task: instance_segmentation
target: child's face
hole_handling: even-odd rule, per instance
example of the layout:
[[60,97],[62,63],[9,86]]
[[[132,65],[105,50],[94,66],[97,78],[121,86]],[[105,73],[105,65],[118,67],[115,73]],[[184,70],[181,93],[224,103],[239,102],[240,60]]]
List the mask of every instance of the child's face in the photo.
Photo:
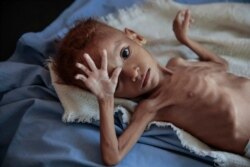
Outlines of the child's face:
[[[106,49],[108,54],[108,70],[110,75],[116,67],[123,67],[119,77],[117,88],[115,95],[117,97],[130,98],[134,98],[144,94],[148,93],[158,86],[160,79],[161,75],[160,71],[160,67],[156,61],[152,57],[140,44],[141,36],[137,35],[135,32],[127,30],[124,32],[119,31],[115,29],[111,29],[108,33],[106,38],[98,42],[98,47],[101,54],[102,49]],[[102,60],[98,58],[99,61]]]

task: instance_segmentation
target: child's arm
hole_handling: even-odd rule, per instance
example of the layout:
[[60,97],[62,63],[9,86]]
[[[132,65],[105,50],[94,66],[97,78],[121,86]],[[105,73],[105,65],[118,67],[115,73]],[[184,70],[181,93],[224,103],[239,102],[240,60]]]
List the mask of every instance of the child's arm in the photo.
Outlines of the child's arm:
[[202,46],[198,43],[188,38],[187,33],[191,20],[191,15],[189,10],[181,10],[183,11],[179,11],[173,23],[173,30],[178,41],[185,45],[195,52],[199,57],[201,61],[209,61],[217,63],[221,65],[226,69],[228,68],[228,64],[226,60],[222,58],[211,52]]
[[114,112],[114,95],[117,82],[121,69],[116,67],[111,77],[108,76],[107,67],[107,54],[105,51],[102,60],[102,64],[100,69],[98,69],[93,61],[89,56],[90,55],[85,54],[84,57],[90,68],[89,70],[85,65],[77,63],[77,66],[87,75],[85,76],[81,74],[76,75],[76,79],[81,79],[91,92],[95,94],[98,100],[100,111],[100,133],[101,151],[103,160],[106,165],[113,165],[118,163],[128,152],[137,141],[143,132],[148,123],[154,118],[152,112],[145,112],[147,108],[142,102],[137,108],[128,127],[122,135],[117,139],[115,131],[113,114]]
[[[141,107],[139,112],[138,108],[134,113],[129,125],[125,131],[121,134],[118,139],[117,139],[114,126],[113,109],[114,104],[113,103],[114,98],[109,97],[111,98],[107,98],[104,100],[99,100],[100,110],[100,129],[101,137],[100,135],[101,141],[101,151],[103,160],[106,165],[114,165],[121,161],[124,157],[138,140],[144,131],[147,125],[153,118],[151,113],[147,112],[145,112]],[[138,114],[142,111],[144,111],[144,114]]]

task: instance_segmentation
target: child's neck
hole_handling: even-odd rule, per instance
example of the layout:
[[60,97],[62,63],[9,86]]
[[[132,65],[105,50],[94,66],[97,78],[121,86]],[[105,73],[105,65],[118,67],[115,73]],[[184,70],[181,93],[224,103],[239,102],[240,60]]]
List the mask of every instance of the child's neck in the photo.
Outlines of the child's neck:
[[[159,70],[160,68],[159,72],[161,73],[160,76],[160,81],[158,86],[154,89],[149,92],[138,97],[133,99],[133,101],[139,102],[140,100],[149,98],[150,97],[162,86],[162,82],[166,83],[166,80],[170,79],[173,73],[174,72],[170,69],[166,67],[161,67],[159,64]],[[167,85],[165,84],[164,84],[165,86]]]
[[159,80],[164,81],[162,80],[166,81],[166,79],[170,79],[174,72],[173,70],[167,67],[165,67],[159,66],[161,74],[161,79]]

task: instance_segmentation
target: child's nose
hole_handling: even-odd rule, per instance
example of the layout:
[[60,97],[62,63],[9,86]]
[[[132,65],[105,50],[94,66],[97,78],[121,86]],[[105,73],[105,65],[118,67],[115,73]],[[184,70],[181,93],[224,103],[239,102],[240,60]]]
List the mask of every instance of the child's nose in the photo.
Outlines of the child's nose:
[[132,82],[136,82],[139,78],[140,76],[140,72],[139,74],[140,68],[138,67],[134,67],[131,71],[131,76]]

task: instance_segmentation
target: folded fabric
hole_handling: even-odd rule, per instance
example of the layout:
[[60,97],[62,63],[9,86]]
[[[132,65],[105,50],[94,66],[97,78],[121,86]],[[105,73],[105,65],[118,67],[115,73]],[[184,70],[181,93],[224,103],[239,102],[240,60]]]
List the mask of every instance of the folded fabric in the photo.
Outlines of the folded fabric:
[[[162,65],[165,65],[169,58],[176,56],[181,56],[189,59],[198,58],[192,51],[185,47],[180,45],[176,40],[172,31],[172,21],[179,9],[189,8],[195,21],[194,25],[191,26],[189,35],[193,39],[201,43],[214,52],[228,60],[230,65],[230,71],[239,75],[245,76],[250,78],[250,39],[248,38],[250,34],[250,19],[248,16],[249,6],[245,4],[227,3],[195,5],[187,5],[179,4],[169,0],[158,0],[154,1],[149,1],[142,5],[132,7],[125,10],[119,10],[118,12],[99,19],[110,25],[122,30],[126,27],[133,29],[147,38],[148,43],[146,47]],[[65,111],[62,118],[64,122],[91,122],[94,120],[99,120],[99,113],[98,104],[94,95],[88,92],[75,87],[57,83],[59,79],[50,66],[50,72],[53,84]],[[250,166],[250,160],[244,157],[232,153],[215,150],[211,148],[183,130],[176,127],[172,123],[158,122],[153,122],[148,125],[155,124],[158,126],[171,126],[174,130],[181,141],[182,146],[199,155],[215,157],[215,162],[222,166],[226,166],[235,167],[233,166],[245,167]],[[122,111],[124,122],[129,122],[130,116],[137,104],[132,101],[124,99],[115,99],[114,112]]]
[[[90,123],[94,121],[95,120],[99,120],[99,109],[96,97],[91,93],[87,91],[74,86],[67,85],[63,84],[63,83],[53,70],[51,61],[54,61],[52,60],[53,59],[49,60],[48,67],[50,72],[52,83],[62,104],[64,108],[64,113],[62,119],[65,122],[85,122]],[[119,98],[115,98],[115,101],[114,112],[121,111],[123,114],[123,119],[124,123],[128,122],[130,118],[130,114],[127,112],[129,111],[133,112],[135,107],[137,104],[134,102],[130,100]]]

